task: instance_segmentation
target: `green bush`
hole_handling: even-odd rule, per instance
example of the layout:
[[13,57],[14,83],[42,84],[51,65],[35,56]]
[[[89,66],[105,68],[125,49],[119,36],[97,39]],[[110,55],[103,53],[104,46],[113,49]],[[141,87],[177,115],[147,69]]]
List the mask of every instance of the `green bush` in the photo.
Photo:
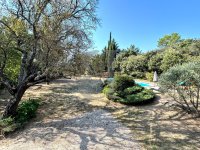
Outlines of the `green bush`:
[[131,72],[130,75],[135,78],[140,79],[145,79],[145,73],[144,72],[134,71],[135,72]]
[[151,72],[147,72],[145,75],[147,80],[152,82],[153,80],[154,73],[153,72],[149,73]]
[[133,78],[127,75],[117,75],[119,76],[115,76],[113,82],[111,84],[111,88],[117,93],[121,96],[125,95],[124,94],[124,90],[129,87],[132,86],[136,85],[135,84],[135,82]]
[[3,135],[7,133],[12,132],[21,127],[26,123],[32,118],[36,116],[36,112],[38,107],[39,107],[39,100],[37,99],[30,99],[26,101],[24,101],[18,106],[17,113],[16,117],[13,118],[9,117],[8,118],[0,119],[0,133],[4,134]]
[[142,91],[144,88],[139,85],[136,84],[135,86],[129,87],[124,90],[124,91],[126,95],[135,94]]
[[32,118],[36,116],[36,112],[39,106],[39,100],[31,99],[27,100],[29,101],[23,101],[19,106],[17,110],[17,115],[15,119],[18,123],[24,123],[28,121]]
[[10,117],[3,119],[0,120],[0,134],[4,136],[6,133],[15,131],[17,127],[17,124],[16,124],[14,119]]
[[114,90],[112,88],[111,89],[109,85],[108,85],[104,87],[103,92],[105,95],[113,95],[114,94]]
[[150,90],[144,89],[144,90],[136,94],[128,95],[127,95],[126,99],[121,103],[132,104],[144,104],[153,100],[155,96],[155,94]]
[[139,85],[137,84],[135,84],[135,82],[132,77],[125,75],[120,75],[116,76],[115,76],[113,81],[111,83],[104,87],[103,92],[109,100],[114,100],[112,101],[119,102],[125,104],[144,104],[149,102],[153,100],[155,96],[155,95],[152,90],[149,90],[145,89]]

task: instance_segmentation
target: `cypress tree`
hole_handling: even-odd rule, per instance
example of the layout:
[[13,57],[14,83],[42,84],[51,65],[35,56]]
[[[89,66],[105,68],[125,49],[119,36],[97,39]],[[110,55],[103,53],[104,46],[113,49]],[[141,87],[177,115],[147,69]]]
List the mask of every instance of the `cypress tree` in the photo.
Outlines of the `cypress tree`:
[[114,75],[114,71],[112,65],[113,62],[116,57],[118,46],[115,40],[113,38],[112,40],[112,35],[110,31],[110,37],[108,42],[107,51],[106,49],[107,55],[106,54],[107,58],[107,68],[109,76],[109,77],[113,77]]

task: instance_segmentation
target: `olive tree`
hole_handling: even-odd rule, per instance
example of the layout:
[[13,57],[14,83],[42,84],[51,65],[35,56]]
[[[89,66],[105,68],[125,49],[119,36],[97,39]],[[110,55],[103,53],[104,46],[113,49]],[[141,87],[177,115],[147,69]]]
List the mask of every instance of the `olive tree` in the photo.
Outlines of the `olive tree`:
[[[2,57],[0,65],[0,79],[5,87],[6,87],[13,98],[8,103],[2,117],[15,116],[20,101],[25,92],[29,87],[46,80],[46,77],[49,73],[49,69],[59,65],[63,60],[62,56],[67,55],[75,49],[87,49],[91,42],[90,40],[91,30],[95,28],[98,22],[95,11],[98,1],[96,0],[59,0],[61,1],[53,0],[6,0],[1,2],[1,7],[2,14],[6,15],[6,17],[11,17],[16,21],[20,21],[23,27],[22,30],[15,24],[4,18],[4,16],[0,16],[0,26],[7,38],[4,39],[1,44],[0,53]],[[13,83],[5,71],[8,61],[7,49],[11,49],[15,51],[19,52],[21,56],[20,61],[20,70],[18,74],[18,78],[16,83]]]
[[178,65],[171,68],[166,72],[162,74],[159,80],[159,84],[163,92],[166,93],[173,98],[173,99],[178,105],[189,113],[194,113],[194,112],[199,115],[200,115],[200,109],[199,105],[200,99],[200,62],[191,62],[182,65]]

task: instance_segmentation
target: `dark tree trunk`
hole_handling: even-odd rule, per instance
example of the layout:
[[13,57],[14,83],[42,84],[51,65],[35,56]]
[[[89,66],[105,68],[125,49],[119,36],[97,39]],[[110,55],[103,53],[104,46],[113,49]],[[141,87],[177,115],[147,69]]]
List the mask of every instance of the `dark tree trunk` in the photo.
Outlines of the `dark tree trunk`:
[[20,86],[20,87],[17,91],[14,96],[14,98],[11,98],[8,103],[3,114],[3,118],[5,118],[11,116],[13,117],[16,116],[17,112],[17,110],[20,100],[21,102],[22,97],[24,94],[27,88],[25,87],[27,86]]

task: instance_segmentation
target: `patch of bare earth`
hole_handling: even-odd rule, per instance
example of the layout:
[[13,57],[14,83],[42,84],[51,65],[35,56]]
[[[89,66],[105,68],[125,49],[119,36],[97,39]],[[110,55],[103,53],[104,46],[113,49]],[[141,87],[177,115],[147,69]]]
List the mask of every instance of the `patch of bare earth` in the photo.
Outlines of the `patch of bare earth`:
[[115,104],[111,104],[100,91],[101,80],[94,78],[90,79],[82,78],[78,79],[73,79],[69,80],[65,79],[56,80],[48,85],[44,84],[40,84],[29,89],[25,94],[24,99],[41,97],[42,103],[38,111],[37,117],[34,119],[22,129],[8,136],[7,138],[0,141],[0,149],[5,150],[27,150],[31,149],[36,150],[74,150],[78,149],[83,150],[101,150],[111,149],[115,150],[120,149],[130,150],[141,149],[141,147],[135,139],[130,129],[123,125],[116,119],[113,116],[109,111],[115,107]]

